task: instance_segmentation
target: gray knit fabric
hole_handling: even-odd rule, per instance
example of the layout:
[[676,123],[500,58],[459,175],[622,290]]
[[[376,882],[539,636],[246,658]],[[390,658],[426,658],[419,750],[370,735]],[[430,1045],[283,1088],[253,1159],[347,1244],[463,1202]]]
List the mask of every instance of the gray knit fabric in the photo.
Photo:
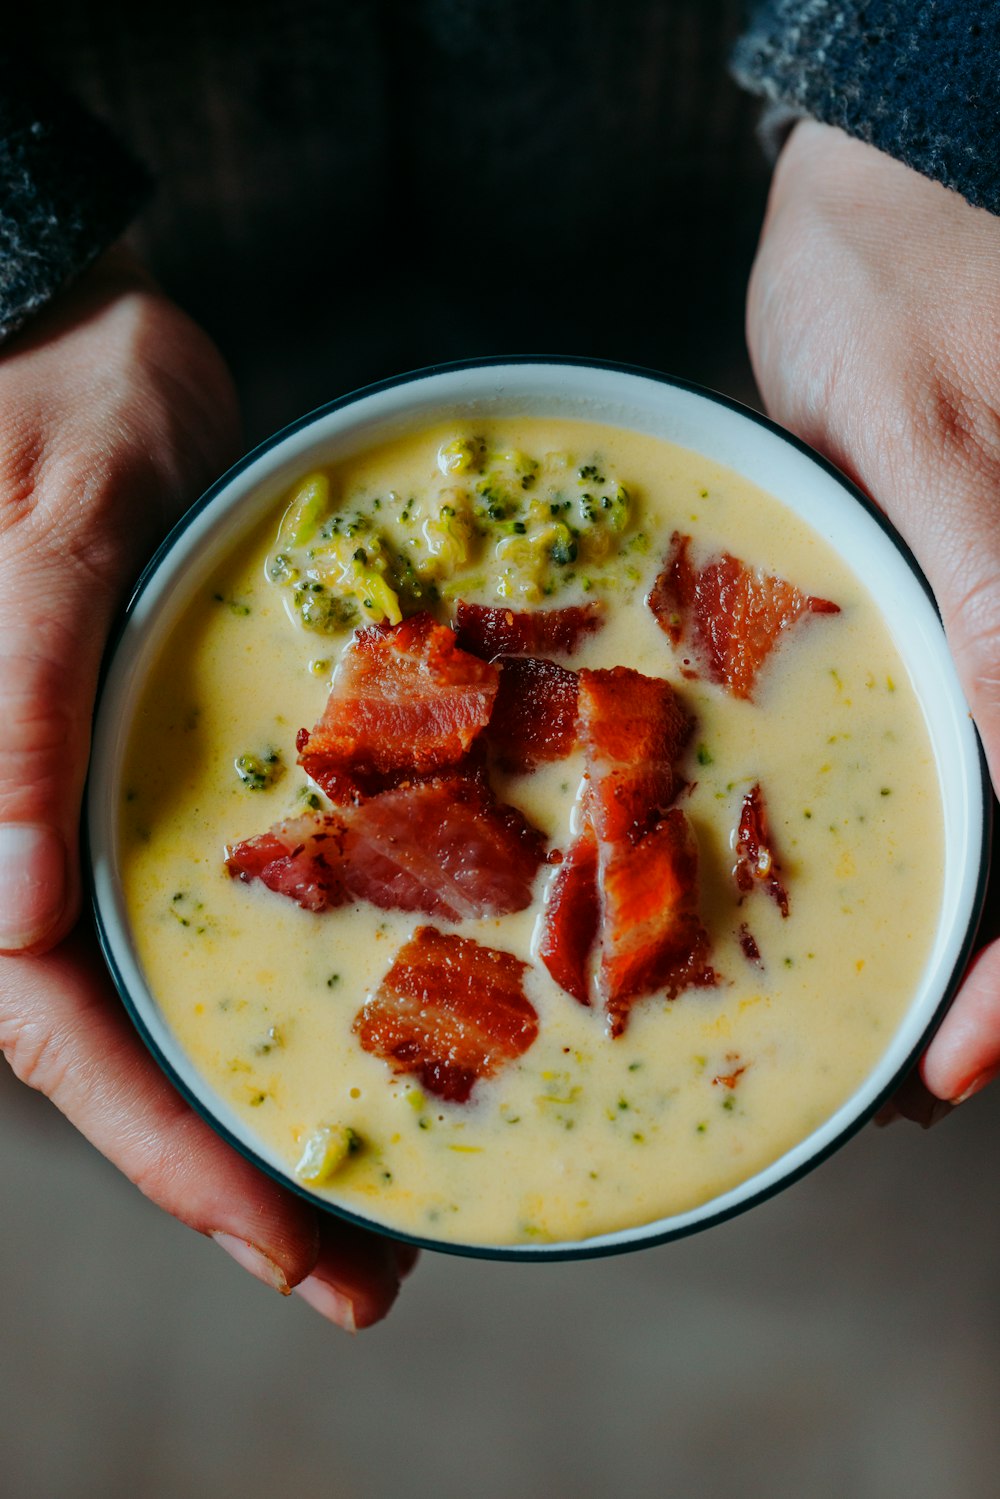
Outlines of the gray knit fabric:
[[149,175],[120,147],[106,128],[38,74],[9,62],[0,68],[0,341],[11,336],[73,276],[81,271],[122,232],[149,192]]
[[757,7],[734,56],[734,73],[741,83],[794,115],[813,117],[842,129],[962,194],[969,202],[1000,213],[1000,0],[770,0]]

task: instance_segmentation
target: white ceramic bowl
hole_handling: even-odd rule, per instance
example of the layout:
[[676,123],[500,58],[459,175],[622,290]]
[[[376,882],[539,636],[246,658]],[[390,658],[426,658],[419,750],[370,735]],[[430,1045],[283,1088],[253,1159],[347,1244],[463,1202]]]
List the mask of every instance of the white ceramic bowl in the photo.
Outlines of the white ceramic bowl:
[[440,421],[538,415],[614,424],[700,451],[773,494],[824,538],[878,600],[923,707],[939,775],[946,830],[941,918],[919,987],[879,1064],[850,1098],[815,1131],[757,1175],[689,1212],[583,1241],[492,1247],[434,1244],[448,1251],[531,1260],[611,1253],[687,1234],[732,1215],[787,1185],[828,1155],[870,1117],[910,1068],[947,1005],[972,949],[988,871],[988,798],[982,755],[929,590],[910,555],[875,508],[833,468],[773,424],[723,397],[656,374],[617,365],[531,358],[457,364],[408,374],[339,399],[296,422],[243,458],[183,517],[154,557],[136,587],[108,661],[96,722],[87,809],[94,906],[102,946],[119,992],[152,1053],[190,1103],[247,1157],[325,1210],[338,1211],[297,1184],[286,1168],[200,1076],[175,1040],[143,976],[129,928],[118,871],[117,826],[126,743],[139,694],[165,640],[202,581],[301,472]]

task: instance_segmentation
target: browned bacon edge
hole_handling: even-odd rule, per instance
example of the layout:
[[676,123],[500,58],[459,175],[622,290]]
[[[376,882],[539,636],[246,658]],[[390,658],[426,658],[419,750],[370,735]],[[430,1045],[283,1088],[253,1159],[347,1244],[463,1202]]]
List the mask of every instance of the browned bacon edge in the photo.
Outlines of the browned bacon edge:
[[390,790],[349,811],[345,839],[346,882],[353,894],[384,909],[412,910],[454,921],[501,915],[527,908],[532,901],[535,876],[545,857],[545,836],[515,807],[498,801],[482,777],[454,774]]
[[711,943],[698,914],[698,849],[689,820],[681,809],[673,808],[636,843],[620,842],[601,848],[601,880],[603,909],[601,962],[597,984],[613,1038],[623,1034],[632,1005],[637,999],[660,991],[671,1000],[686,988],[714,986],[718,978],[709,961]]
[[589,1006],[589,958],[599,932],[601,905],[598,883],[598,850],[593,830],[588,824],[571,846],[550,882],[547,892],[539,948],[539,957],[555,982],[582,1005]]
[[307,814],[280,822],[267,832],[226,847],[225,864],[230,875],[248,883],[259,880],[270,890],[293,900],[304,909],[318,912],[341,905],[349,898],[344,878],[343,845],[344,825],[337,817]]
[[458,648],[454,632],[423,612],[392,626],[385,624],[357,631],[338,664],[324,714],[311,732],[300,730],[296,742],[301,766],[336,804],[355,801],[419,775],[433,774],[458,765],[489,720],[499,681],[499,669]]
[[777,905],[783,917],[789,915],[789,897],[780,877],[782,870],[774,851],[769,829],[766,805],[759,781],[746,794],[743,800],[735,845],[736,861],[733,873],[737,887],[743,895],[758,887],[765,889]]
[[545,837],[516,807],[498,802],[481,776],[456,774],[403,785],[330,815],[310,814],[275,825],[271,830],[227,849],[226,866],[231,874],[247,882],[259,878],[268,888],[290,897],[307,910],[320,911],[352,899],[363,899],[381,909],[415,911],[448,920],[475,919],[523,910],[532,902],[534,878],[545,857]]
[[757,942],[750,930],[746,922],[740,924],[738,935],[739,944],[742,952],[747,961],[763,969],[763,963]]
[[691,537],[674,531],[669,552],[646,602],[676,650],[685,649],[680,665],[685,677],[705,676],[740,698],[751,698],[758,673],[786,629],[808,614],[835,614],[841,611],[836,603],[803,593],[785,580],[753,568],[727,553],[712,557],[699,569],[690,556]]
[[537,1037],[538,1018],[522,987],[527,964],[508,952],[484,946],[472,940],[422,925],[400,950],[377,992],[367,1001],[353,1023],[363,1049],[384,1059],[395,1072],[415,1075],[428,1092],[451,1102],[467,1102],[474,1085],[525,1053]]
[[728,1072],[715,1075],[712,1079],[712,1085],[723,1087],[731,1091],[735,1090],[741,1078],[746,1072],[750,1064],[742,1062],[739,1053],[727,1053],[725,1060],[730,1069]]
[[484,736],[491,747],[501,768],[512,773],[525,773],[544,763],[564,758],[576,748],[578,681],[576,673],[552,661],[535,657],[503,656],[495,661],[500,670],[500,682],[491,717]]
[[600,629],[604,623],[604,607],[600,601],[552,609],[518,612],[503,607],[485,606],[460,600],[456,606],[454,625],[460,647],[487,661],[506,655],[573,655],[584,637]]
[[693,729],[693,721],[668,682],[621,666],[605,670],[581,670],[578,703],[580,739],[586,749],[590,789],[589,812],[600,840],[611,844],[622,838],[637,839],[658,821],[676,798],[684,783],[677,765]]
[[671,805],[683,783],[675,764],[690,737],[692,722],[668,683],[620,666],[607,671],[580,671],[579,734],[587,753],[588,789],[583,809],[583,828],[548,889],[539,954],[556,983],[580,1002],[590,1003],[589,969],[595,946],[599,954],[596,988],[614,1037],[623,1033],[633,1001],[656,991],[673,997],[684,988],[717,982],[709,959],[709,938],[697,914],[697,847],[685,814]]

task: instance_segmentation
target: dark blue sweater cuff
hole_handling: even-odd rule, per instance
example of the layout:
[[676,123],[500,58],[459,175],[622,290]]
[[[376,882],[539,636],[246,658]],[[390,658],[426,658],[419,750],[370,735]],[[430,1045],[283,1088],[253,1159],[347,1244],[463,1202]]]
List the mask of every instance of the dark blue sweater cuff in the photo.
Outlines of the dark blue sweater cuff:
[[82,109],[39,72],[6,59],[0,65],[0,340],[8,338],[119,236],[148,196],[151,186],[149,175],[118,143],[106,127]]
[[962,194],[969,202],[1000,214],[1000,0],[852,0],[768,0],[754,9],[749,27],[734,53],[733,72],[742,84],[793,116],[808,116],[840,128]]

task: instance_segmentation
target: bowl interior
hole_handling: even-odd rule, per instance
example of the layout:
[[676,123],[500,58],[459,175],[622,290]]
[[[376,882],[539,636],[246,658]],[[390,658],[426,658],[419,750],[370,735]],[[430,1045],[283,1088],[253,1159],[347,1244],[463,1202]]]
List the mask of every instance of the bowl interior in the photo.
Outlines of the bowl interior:
[[920,985],[877,1068],[830,1119],[771,1166],[720,1197],[672,1218],[571,1244],[514,1245],[493,1250],[447,1243],[437,1248],[526,1259],[604,1253],[684,1234],[737,1211],[792,1180],[830,1151],[871,1114],[911,1062],[950,994],[969,954],[984,892],[987,836],[982,757],[932,599],[912,560],[875,511],[838,473],[770,424],[723,398],[641,371],[571,362],[527,360],[455,366],[406,376],[333,403],[285,430],[242,460],[184,517],[150,564],[136,589],[107,669],[95,729],[87,818],[95,906],[101,940],[119,990],[152,1051],[183,1093],[242,1151],[287,1183],[287,1169],[201,1078],[175,1040],[146,984],[129,930],[118,867],[117,826],[126,744],[143,685],[179,617],[205,578],[305,468],[346,458],[385,440],[449,419],[531,416],[561,417],[629,428],[698,451],[735,470],[782,501],[841,555],[880,605],[923,710],[937,766],[944,816],[945,842],[941,915]]

